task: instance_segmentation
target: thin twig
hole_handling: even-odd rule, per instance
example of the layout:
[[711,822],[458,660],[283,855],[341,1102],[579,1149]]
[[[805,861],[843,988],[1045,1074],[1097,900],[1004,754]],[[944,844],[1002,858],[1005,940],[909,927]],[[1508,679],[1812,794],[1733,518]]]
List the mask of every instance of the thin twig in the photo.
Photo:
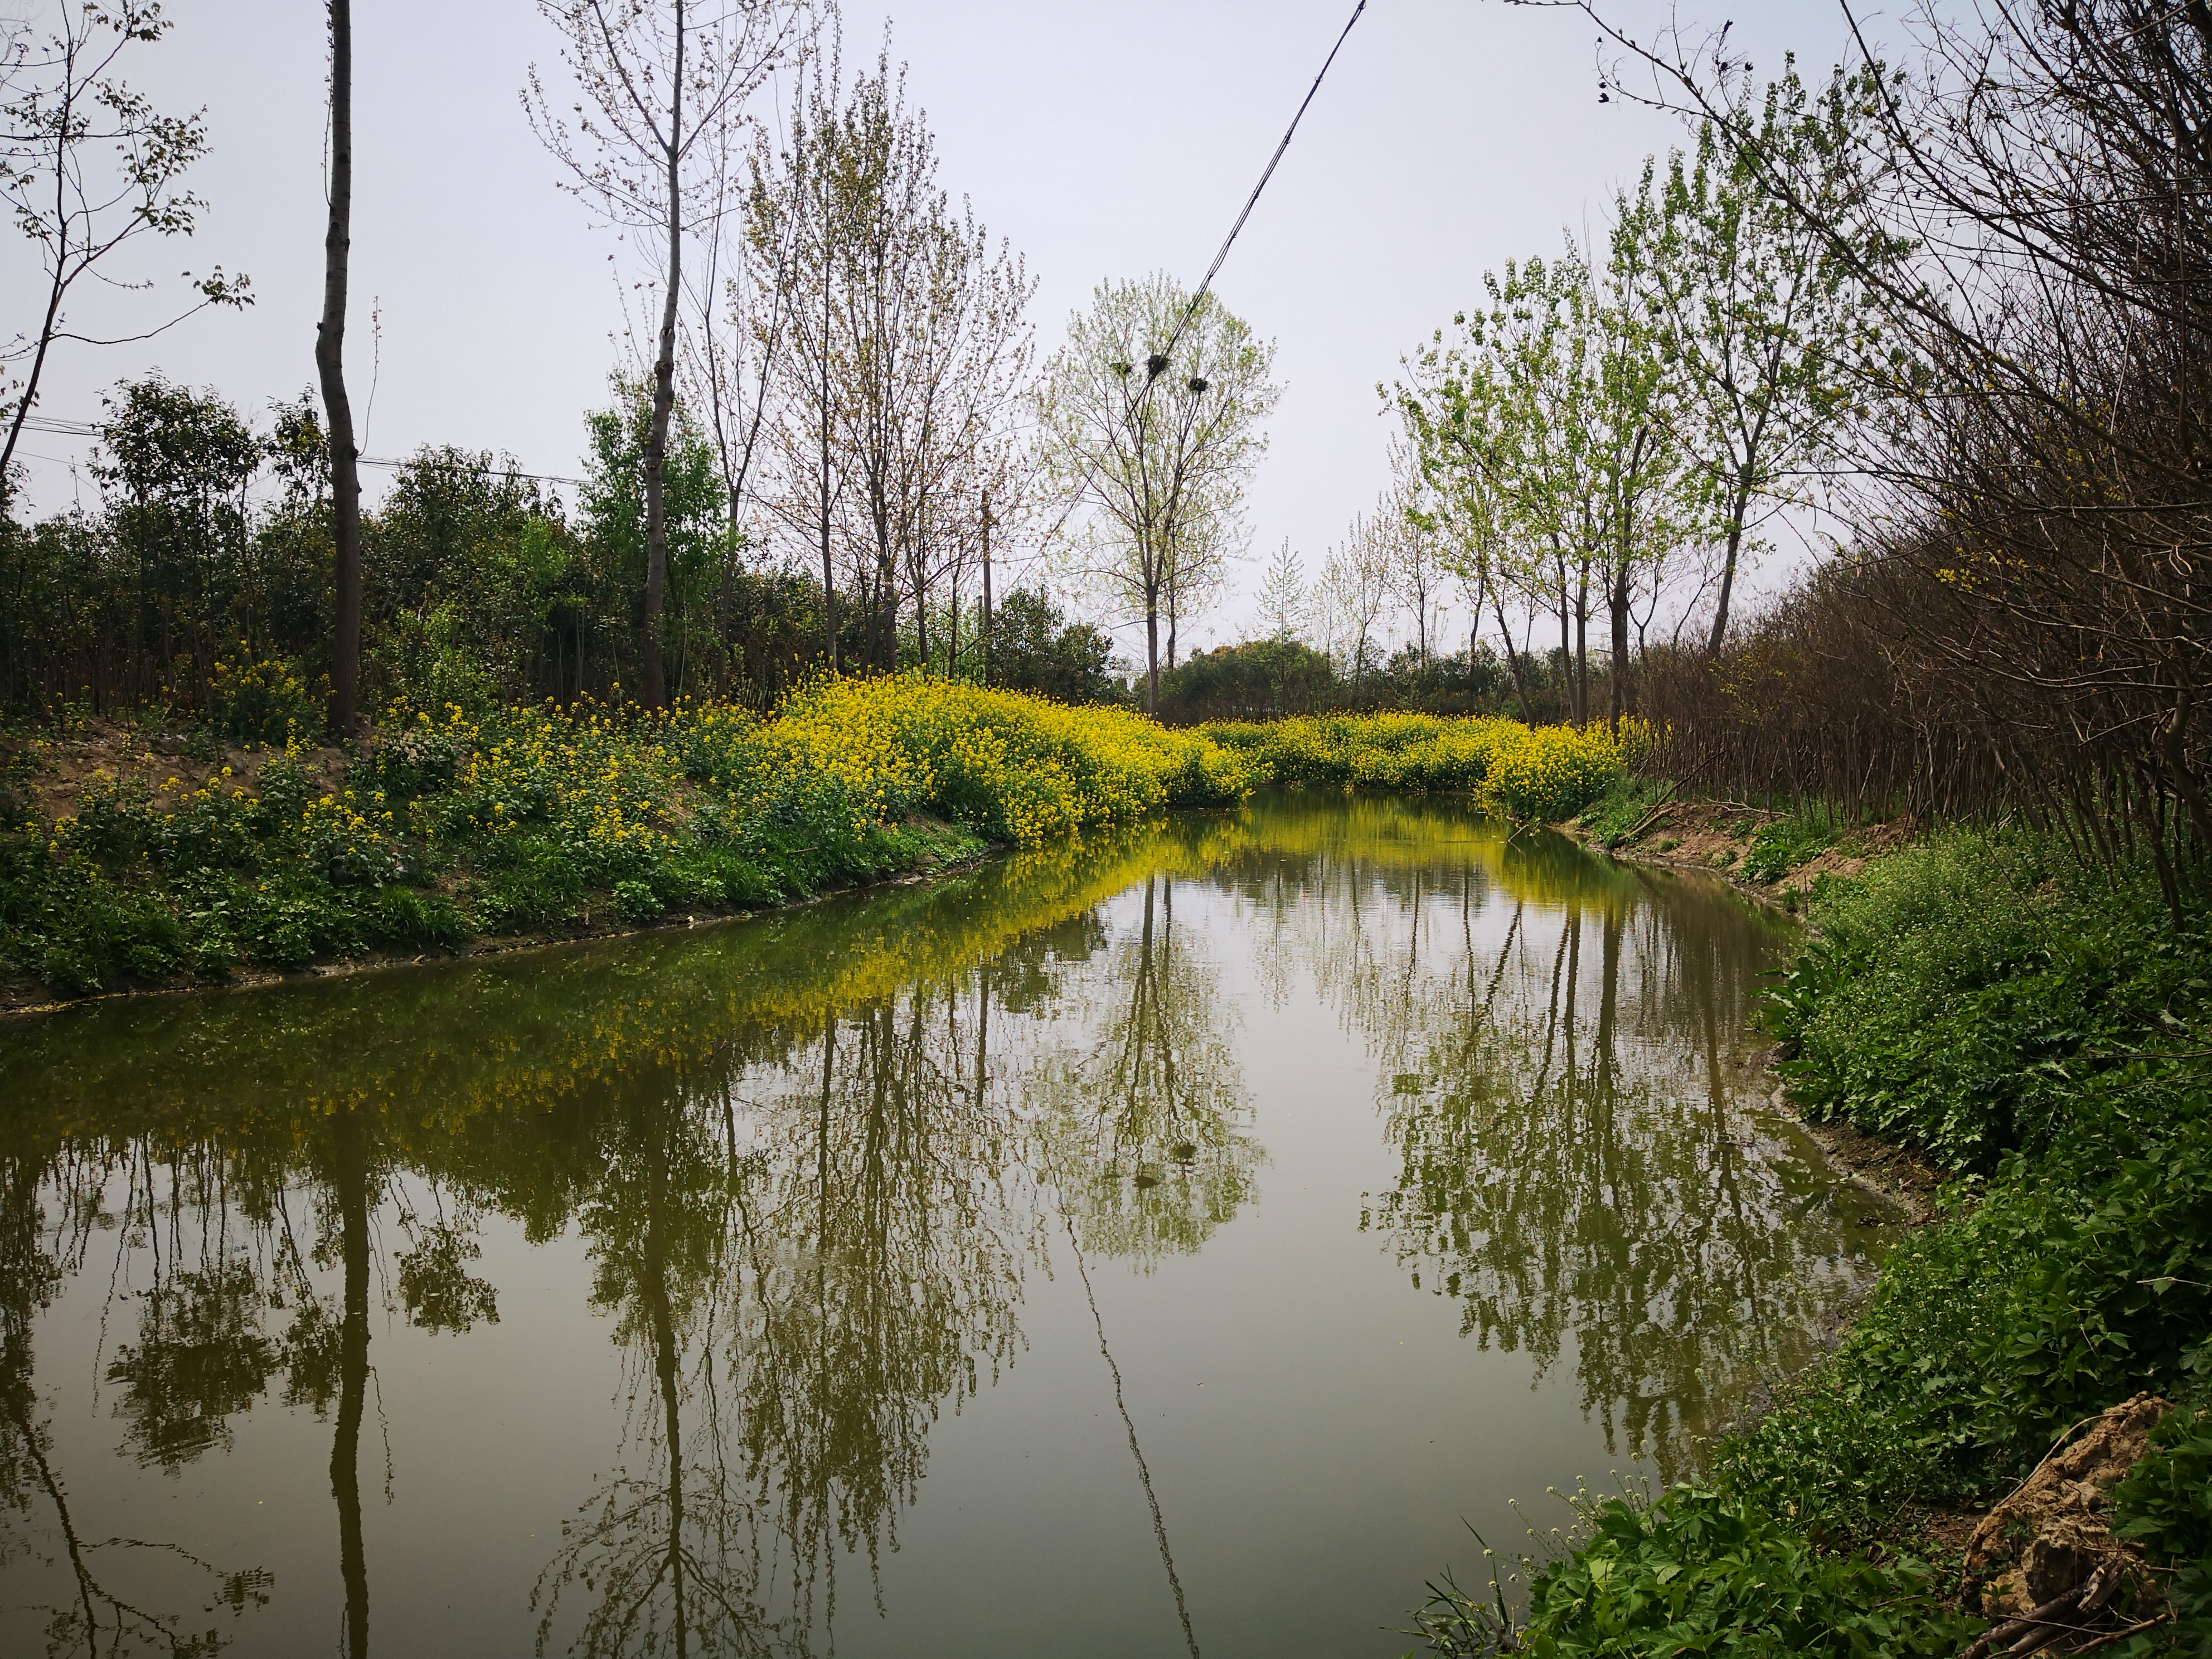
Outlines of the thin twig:
[[2075,1654],[2084,1654],[2108,1646],[2159,1625],[2172,1621],[2173,1614],[2170,1610],[2155,1618],[2113,1632],[2074,1650]]

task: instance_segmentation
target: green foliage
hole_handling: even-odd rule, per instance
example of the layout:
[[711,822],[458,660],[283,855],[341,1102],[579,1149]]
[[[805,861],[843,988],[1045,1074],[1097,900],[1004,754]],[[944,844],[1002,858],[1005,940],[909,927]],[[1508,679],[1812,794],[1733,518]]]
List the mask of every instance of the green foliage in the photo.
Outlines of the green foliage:
[[1601,845],[1611,849],[1643,824],[1655,809],[1672,794],[1672,783],[1624,770],[1595,801],[1583,808],[1576,819],[1581,828]]
[[2165,1589],[2176,1614],[2183,1648],[2198,1657],[2212,1651],[2212,1411],[2184,1407],[2169,1413],[2152,1432],[2150,1449],[2114,1492],[2115,1532],[2140,1544],[2151,1565],[2172,1569],[2175,1576]]
[[1881,860],[1860,880],[1832,888],[1814,907],[1820,933],[1777,992],[1769,1020],[1790,1056],[1783,1068],[1798,1103],[1816,1115],[1846,1118],[1860,1129],[1921,1146],[1954,1169],[1987,1173],[2010,1150],[2040,1156],[2064,1139],[2104,1145],[2164,1116],[2159,1062],[2130,1058],[2171,1046],[2176,1036],[2212,1030],[2212,947],[2202,913],[2177,930],[2147,872],[2112,884],[2087,874],[2058,848],[2025,835],[1990,836],[1959,831]]
[[[152,706],[197,713],[221,734],[272,745],[320,728],[332,625],[333,562],[325,441],[311,398],[275,404],[261,428],[216,393],[177,386],[154,374],[111,394],[94,465],[103,501],[34,525],[0,518],[0,587],[9,626],[0,631],[0,708],[58,710],[73,699],[104,714]],[[617,387],[617,407],[589,417],[592,477],[573,514],[504,455],[429,445],[407,459],[362,526],[364,698],[373,703],[402,695],[434,709],[451,702],[473,712],[546,695],[614,696],[639,664],[643,547],[639,407],[630,388]],[[769,708],[804,678],[822,653],[820,585],[792,572],[741,570],[717,467],[695,423],[679,409],[668,475],[672,533],[665,649],[673,686]]]
[[647,923],[659,918],[664,908],[661,899],[649,883],[637,879],[615,883],[612,896],[615,909],[623,921],[636,925]]
[[1773,819],[1759,826],[1742,860],[1741,872],[1755,882],[1771,884],[1838,842],[1837,827],[1832,818],[1824,814],[1798,816]]
[[1268,639],[1223,646],[1191,656],[1161,677],[1159,692],[1163,714],[1179,719],[1241,720],[1273,719],[1326,705],[1337,681],[1328,656],[1292,639]]
[[1942,1611],[1933,1574],[1910,1559],[1877,1565],[1863,1553],[1831,1554],[1814,1549],[1802,1534],[1742,1498],[1710,1489],[1679,1486],[1647,1508],[1617,1498],[1597,1503],[1586,1515],[1590,1535],[1572,1554],[1539,1575],[1532,1585],[1520,1651],[1552,1658],[1710,1654],[1771,1659],[1796,1656],[1954,1656],[1981,1626],[1980,1622]]
[[2200,1386],[2212,1365],[2212,1103],[2190,1048],[2200,1043],[2212,955],[2201,916],[2175,929],[2148,873],[2112,886],[2087,878],[2053,846],[2028,837],[1957,832],[1879,861],[1857,882],[1824,888],[1813,913],[1822,931],[1774,993],[1767,1018],[1784,1040],[1793,1095],[1807,1110],[1929,1148],[1942,1162],[1988,1177],[1951,1195],[1958,1217],[1914,1234],[1890,1259],[1876,1293],[1834,1358],[1719,1462],[1724,1475],[1844,1536],[1893,1514],[1899,1503],[1972,1501],[2020,1475],[2067,1424],[2137,1391]]
[[1038,694],[1066,702],[1097,702],[1115,701],[1119,689],[1109,672],[1112,653],[1112,639],[1091,623],[1069,621],[1045,594],[1032,588],[1016,588],[994,611],[991,632],[991,683],[995,686]]

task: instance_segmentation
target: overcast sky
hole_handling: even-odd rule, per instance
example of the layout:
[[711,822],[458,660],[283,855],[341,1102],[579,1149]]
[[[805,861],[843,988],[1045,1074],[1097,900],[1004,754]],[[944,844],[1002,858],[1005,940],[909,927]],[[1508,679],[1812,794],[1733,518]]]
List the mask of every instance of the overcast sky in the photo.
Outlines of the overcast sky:
[[[1477,296],[1485,269],[1557,246],[1564,228],[1601,225],[1613,191],[1682,135],[1672,120],[1621,100],[1599,105],[1595,32],[1577,13],[1474,0],[1371,0],[1216,285],[1224,301],[1277,345],[1282,396],[1249,499],[1250,559],[1223,611],[1194,629],[1198,640],[1237,637],[1267,554],[1289,538],[1309,568],[1385,483],[1388,426],[1374,392],[1407,352]],[[359,410],[368,405],[372,306],[381,311],[381,350],[362,447],[386,458],[434,442],[508,452],[540,473],[580,471],[584,410],[603,402],[621,314],[611,238],[563,193],[517,101],[528,65],[558,66],[553,36],[528,0],[376,0],[356,6],[356,191],[349,372]],[[1032,314],[1047,352],[1096,283],[1164,268],[1190,282],[1201,274],[1350,12],[1352,0],[907,0],[846,11],[847,59],[871,58],[884,22],[939,141],[942,183],[1024,256],[1039,285]],[[58,348],[40,393],[40,414],[96,421],[101,389],[154,368],[258,411],[309,386],[321,281],[324,9],[312,0],[171,0],[173,34],[139,56],[131,78],[166,108],[205,106],[214,149],[192,178],[209,206],[192,242],[150,245],[137,274],[173,281],[180,267],[250,272],[258,302],[245,313],[206,313],[139,346]],[[1813,70],[1834,62],[1844,42],[1835,0],[1680,0],[1684,24],[1729,19],[1763,75],[1791,50]],[[33,505],[47,511],[94,496],[80,441],[27,434]],[[0,278],[13,331],[33,320],[39,271],[27,244],[10,239]],[[121,331],[152,297],[86,294],[73,317],[86,331]],[[1647,28],[1668,9],[1651,0],[1622,0],[1618,15]],[[0,0],[12,15],[40,15],[40,0]]]

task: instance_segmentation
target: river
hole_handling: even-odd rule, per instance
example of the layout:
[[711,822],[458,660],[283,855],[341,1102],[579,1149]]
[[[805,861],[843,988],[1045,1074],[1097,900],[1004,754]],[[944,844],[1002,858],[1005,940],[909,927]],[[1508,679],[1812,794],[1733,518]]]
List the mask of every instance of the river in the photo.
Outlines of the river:
[[426,1656],[633,1653],[1386,1658],[1429,1577],[1487,1583],[1475,1531],[1504,1551],[1570,1516],[1547,1489],[1664,1480],[1693,1470],[1697,1440],[1804,1359],[1874,1269],[1888,1222],[1764,1100],[1749,1011],[1790,927],[1702,878],[1620,866],[1446,801],[1285,792],[902,886],[730,923],[272,988],[100,1003],[0,1026],[0,1650]]

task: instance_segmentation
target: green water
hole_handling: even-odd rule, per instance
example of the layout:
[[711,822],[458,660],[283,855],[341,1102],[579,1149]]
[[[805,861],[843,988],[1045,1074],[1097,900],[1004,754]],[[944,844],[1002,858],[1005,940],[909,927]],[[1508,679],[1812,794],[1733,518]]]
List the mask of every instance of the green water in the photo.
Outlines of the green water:
[[237,1655],[686,1654],[1389,1656],[1427,1577],[1480,1577],[1470,1524],[1499,1544],[1567,1517],[1547,1488],[1686,1473],[1705,1433],[1805,1358],[1879,1254],[1883,1220],[1757,1097],[1746,1013],[1787,934],[1709,882],[1614,866],[1443,803],[1292,794],[994,863],[966,877],[690,931],[246,992],[111,1003],[0,1027],[0,1653],[167,1651],[194,1638]]

